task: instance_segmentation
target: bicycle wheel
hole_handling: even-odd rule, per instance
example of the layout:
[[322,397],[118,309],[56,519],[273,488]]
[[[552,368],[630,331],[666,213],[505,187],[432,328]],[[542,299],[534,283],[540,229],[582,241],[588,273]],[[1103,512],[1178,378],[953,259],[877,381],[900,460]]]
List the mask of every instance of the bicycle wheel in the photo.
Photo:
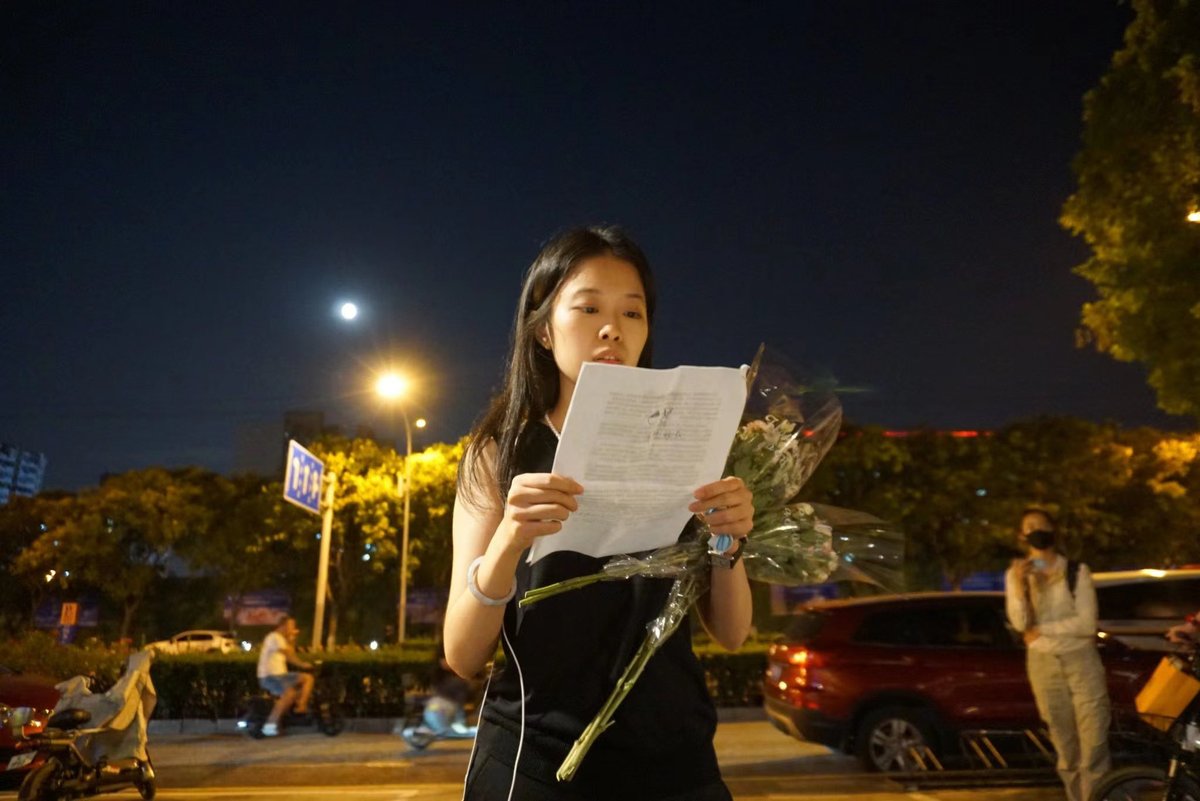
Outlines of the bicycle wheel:
[[1172,780],[1168,780],[1164,769],[1147,765],[1136,765],[1112,771],[1104,776],[1095,788],[1090,801],[1200,801],[1200,787],[1187,775],[1180,773]]

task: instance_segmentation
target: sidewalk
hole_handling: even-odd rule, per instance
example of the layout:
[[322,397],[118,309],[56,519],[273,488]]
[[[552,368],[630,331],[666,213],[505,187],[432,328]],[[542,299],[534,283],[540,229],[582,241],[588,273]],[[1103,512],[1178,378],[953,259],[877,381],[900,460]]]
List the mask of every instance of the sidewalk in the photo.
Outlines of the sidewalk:
[[[237,732],[231,720],[215,727],[211,722],[154,721],[151,729],[150,748],[162,788],[222,786],[451,783],[463,780],[472,745],[471,741],[438,741],[424,751],[412,751],[398,736],[391,734],[390,720],[370,722],[357,720],[355,729],[331,738],[307,728],[275,739],[253,740]],[[725,777],[773,774],[845,774],[858,772],[857,763],[849,756],[833,753],[823,747],[797,741],[781,733],[762,720],[761,709],[738,714],[724,714],[714,741]]]

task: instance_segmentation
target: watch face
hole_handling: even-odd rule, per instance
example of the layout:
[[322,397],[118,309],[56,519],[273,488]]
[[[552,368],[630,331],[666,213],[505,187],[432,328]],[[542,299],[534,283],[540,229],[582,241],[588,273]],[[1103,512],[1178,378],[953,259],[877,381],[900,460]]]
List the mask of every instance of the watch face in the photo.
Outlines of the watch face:
[[742,547],[739,539],[739,544],[736,549],[730,553],[710,553],[710,565],[713,567],[719,567],[728,569],[732,569],[742,556]]

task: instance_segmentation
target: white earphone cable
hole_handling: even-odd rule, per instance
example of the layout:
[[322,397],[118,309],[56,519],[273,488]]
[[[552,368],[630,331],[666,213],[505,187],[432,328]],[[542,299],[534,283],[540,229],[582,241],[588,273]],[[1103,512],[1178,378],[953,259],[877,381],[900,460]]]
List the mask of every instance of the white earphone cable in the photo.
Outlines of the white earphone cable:
[[[502,622],[501,633],[505,641],[507,653],[511,658],[517,670],[520,691],[521,725],[517,751],[514,759],[513,774],[507,801],[512,801],[514,792],[519,762],[523,744],[525,724],[525,694],[522,671],[517,657]],[[466,799],[467,785],[477,750],[478,742],[478,725],[476,735],[473,742],[463,786],[463,801]],[[494,673],[494,668],[489,674],[479,711],[479,725],[482,725],[484,709],[486,705],[487,695]]]
[[503,624],[501,632],[506,644],[507,651],[517,669],[520,693],[521,725],[517,750],[514,760],[512,780],[508,797],[508,801],[512,801],[520,758],[522,752],[525,729],[525,693],[523,679],[523,674],[515,650],[512,646]]

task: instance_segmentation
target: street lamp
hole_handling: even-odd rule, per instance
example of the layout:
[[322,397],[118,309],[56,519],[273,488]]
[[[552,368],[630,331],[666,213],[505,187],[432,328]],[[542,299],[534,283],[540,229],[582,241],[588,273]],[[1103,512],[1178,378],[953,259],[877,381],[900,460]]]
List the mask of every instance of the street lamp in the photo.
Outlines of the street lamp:
[[1193,223],[1200,223],[1200,209],[1193,209],[1188,213],[1186,218],[1188,222]]
[[[412,452],[412,428],[406,408],[401,403],[400,408],[404,424],[406,449],[404,465],[403,488],[404,497],[400,554],[400,575],[397,634],[399,644],[406,640],[407,594],[407,570],[409,546],[411,460]],[[395,402],[407,394],[410,384],[406,377],[389,371],[377,378],[376,387],[377,394],[386,401]],[[427,422],[422,418],[418,418],[415,422],[417,428],[424,428]]]

